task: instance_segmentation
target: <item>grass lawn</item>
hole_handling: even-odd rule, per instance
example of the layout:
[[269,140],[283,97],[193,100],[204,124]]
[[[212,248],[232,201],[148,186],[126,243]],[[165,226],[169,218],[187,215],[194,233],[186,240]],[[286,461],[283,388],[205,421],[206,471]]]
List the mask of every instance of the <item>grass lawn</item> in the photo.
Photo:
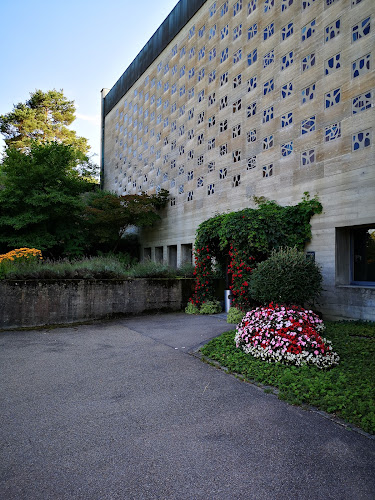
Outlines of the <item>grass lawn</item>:
[[203,347],[201,351],[204,357],[217,361],[232,373],[241,374],[246,380],[272,386],[278,389],[278,397],[292,404],[299,405],[310,405],[335,415],[356,426],[360,427],[368,433],[375,434],[375,323],[331,322],[325,322],[326,330],[323,336],[332,342],[333,350],[339,354],[340,358],[339,365],[324,371],[312,366],[298,367],[266,362],[255,358],[236,347],[234,341],[235,330],[226,332]]

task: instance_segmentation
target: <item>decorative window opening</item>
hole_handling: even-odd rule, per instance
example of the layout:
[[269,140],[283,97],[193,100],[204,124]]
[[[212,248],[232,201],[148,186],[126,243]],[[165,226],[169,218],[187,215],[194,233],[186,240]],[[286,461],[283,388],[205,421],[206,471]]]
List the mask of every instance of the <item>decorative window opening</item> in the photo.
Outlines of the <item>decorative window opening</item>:
[[203,25],[199,30],[198,34],[200,39],[201,38],[204,36],[205,30],[205,25]]
[[208,82],[209,84],[213,82],[216,78],[216,70],[214,70],[208,74]]
[[199,50],[198,57],[198,61],[202,60],[204,58],[205,54],[205,46],[204,46]]
[[326,60],[325,61],[324,65],[325,71],[325,75],[328,75],[336,71],[341,68],[341,53],[339,53]]
[[216,56],[216,47],[215,47],[209,51],[209,61],[212,61]]
[[221,6],[220,11],[220,16],[222,17],[227,13],[229,9],[228,4],[228,0]]
[[291,22],[281,28],[281,40],[283,41],[290,37],[293,33],[294,29],[293,28],[293,22]]
[[204,99],[204,89],[202,90],[198,93],[198,103],[202,102]]
[[215,117],[214,115],[208,118],[208,127],[210,128],[214,126],[215,124]]
[[235,64],[239,62],[241,60],[242,56],[242,49],[238,49],[233,55],[233,64]]
[[256,10],[257,2],[257,0],[250,0],[248,4],[247,15],[249,15]]
[[247,142],[250,143],[255,142],[257,139],[257,134],[256,129],[254,129],[247,132]]
[[272,163],[268,165],[264,165],[262,170],[263,174],[263,178],[267,178],[272,176],[273,174],[273,165]]
[[176,94],[177,89],[177,85],[176,83],[172,85],[171,90],[171,91],[172,96],[175,92]]
[[187,133],[188,139],[189,140],[190,140],[194,138],[194,131],[192,128],[190,131],[189,129]]
[[250,117],[256,115],[257,105],[256,101],[253,101],[247,108],[247,117],[250,118]]
[[188,153],[188,160],[192,160],[194,157],[194,150],[190,150]]
[[185,65],[181,67],[180,70],[180,78],[185,75],[185,69],[186,71]]
[[247,159],[247,170],[251,170],[255,168],[256,166],[256,155],[252,156]]
[[216,24],[214,25],[210,28],[209,35],[209,40],[211,40],[216,34]]
[[263,84],[263,94],[264,96],[274,90],[274,80],[273,78]]
[[213,17],[216,12],[216,10],[217,2],[214,2],[209,8],[209,16],[212,17]]
[[197,188],[202,187],[203,187],[204,183],[204,181],[203,177],[199,177],[197,180]]
[[209,139],[208,142],[208,150],[211,150],[215,148],[215,138],[211,138],[213,139]]
[[338,122],[325,127],[325,142],[329,142],[337,139],[341,137],[341,124],[342,123]]
[[228,96],[224,96],[224,97],[220,99],[220,105],[219,109],[221,110],[228,106]]
[[274,6],[274,0],[265,0],[264,5],[264,12],[266,13],[270,11]]
[[179,148],[179,154],[181,157],[184,153],[185,152],[184,145],[180,145]]
[[313,20],[301,28],[301,36],[302,42],[303,42],[310,37],[315,33],[316,20],[314,18]]
[[210,185],[209,183],[207,190],[207,194],[208,196],[213,195],[215,191],[214,190],[215,186],[212,182]]
[[224,144],[220,146],[220,156],[222,156],[226,155],[228,151],[227,148],[227,144]]
[[181,59],[184,55],[185,57],[186,52],[186,48],[187,47],[183,46],[180,51],[180,57]]
[[229,121],[225,120],[221,122],[220,121],[219,127],[219,131],[220,133],[226,131],[228,126],[228,122]]
[[291,65],[292,65],[294,60],[293,57],[293,51],[291,51],[283,56],[282,55],[281,62],[281,71],[285,70],[287,68]]
[[370,17],[366,18],[356,25],[352,27],[352,42],[355,42],[360,39],[364,37],[370,33]]
[[204,134],[202,133],[198,135],[197,140],[197,144],[200,145],[204,142]]
[[307,119],[301,121],[301,133],[302,135],[315,131],[316,125],[316,119],[315,115]]
[[188,78],[190,79],[194,77],[195,73],[195,69],[194,67],[190,69],[189,68],[188,74]]
[[173,56],[177,55],[178,50],[177,49],[177,45],[175,45],[172,49],[172,57],[175,57]]
[[235,77],[234,76],[233,83],[233,89],[234,89],[241,85],[242,78],[241,74],[240,74]]
[[187,176],[187,181],[189,181],[193,180],[194,176],[194,171],[188,171]]
[[271,149],[274,145],[274,140],[273,135],[269,135],[271,136],[264,137],[262,143],[263,150],[267,150]]
[[340,29],[341,23],[340,19],[337,19],[336,21],[329,25],[325,28],[325,43],[336,37],[340,34]]
[[208,163],[208,173],[210,173],[214,171],[215,171],[215,161],[212,161]]
[[292,125],[293,121],[293,115],[292,111],[281,116],[281,127],[284,128],[290,125]]
[[234,3],[233,8],[233,17],[235,17],[242,9],[242,0],[238,0],[238,1]]
[[274,107],[272,106],[263,110],[263,118],[262,122],[265,123],[266,123],[270,121],[274,118]]
[[325,94],[325,107],[326,109],[335,105],[339,103],[341,98],[341,89],[337,88]]
[[271,51],[264,55],[263,60],[263,68],[265,68],[274,62],[274,50],[271,50]]
[[257,76],[255,76],[251,78],[247,81],[247,91],[250,92],[256,88],[257,86]]
[[204,155],[200,155],[197,159],[197,165],[200,166],[203,164],[204,159]]
[[293,3],[293,0],[281,0],[281,12],[283,12],[287,10]]
[[172,68],[171,73],[172,71],[172,76],[176,75],[177,73],[177,64],[175,64]]
[[372,107],[372,91],[368,91],[353,98],[352,101],[352,114],[354,115],[364,111]]
[[227,168],[225,167],[221,169],[220,168],[219,175],[219,179],[225,179],[227,175]]
[[240,174],[238,174],[234,176],[232,180],[232,188],[240,186],[241,182],[241,178]]
[[188,100],[192,99],[194,97],[195,93],[194,87],[191,87],[188,91]]
[[183,165],[179,167],[179,171],[178,173],[179,175],[183,175],[184,173],[184,165]]
[[271,37],[274,33],[274,24],[273,22],[271,23],[265,27],[263,33],[263,37],[264,41]]
[[195,34],[195,25],[191,28],[190,27],[188,38],[189,41]]
[[293,141],[291,141],[287,143],[281,145],[281,153],[282,157],[285,157],[290,155],[293,151]]
[[248,41],[255,37],[255,36],[258,32],[257,23],[254,23],[248,30]]
[[314,99],[315,93],[315,83],[312,84],[302,89],[301,94],[302,98],[301,99],[301,103],[303,104],[310,101]]
[[228,53],[229,55],[228,48],[225,48],[221,53],[220,63],[222,63],[228,59]]
[[234,41],[239,38],[242,34],[242,24],[240,24],[234,28],[233,31],[233,41]]
[[188,200],[188,202],[193,200],[193,191],[188,191],[187,202]]
[[183,136],[185,131],[185,126],[183,125],[182,124],[179,128],[179,136]]
[[361,131],[352,135],[352,150],[355,151],[361,150],[371,146],[372,142],[372,129],[367,129],[362,131]]
[[228,37],[229,31],[229,26],[228,24],[222,28],[220,32],[221,38],[222,41],[227,35]]
[[198,76],[198,82],[202,81],[204,77],[205,73],[205,69],[203,67],[200,71],[199,69]]
[[315,163],[315,150],[313,149],[309,149],[311,150],[303,151],[301,154],[301,166],[307,166],[312,164]]
[[203,123],[204,119],[205,112],[204,111],[200,113],[199,113],[197,122],[198,124],[198,125],[202,123]]
[[213,93],[208,96],[208,107],[212,106],[216,101],[215,93]]
[[225,85],[228,81],[228,72],[226,72],[220,76],[220,86],[221,86]]
[[370,63],[370,54],[368,54],[352,62],[352,78],[355,78],[364,74],[365,74],[370,71],[371,64]]
[[179,110],[179,115],[180,117],[184,115],[185,113],[185,105],[184,105],[180,107]]
[[302,72],[304,72],[316,65],[315,64],[316,59],[315,57],[315,53],[311,53],[303,58],[302,61],[302,68],[301,66]]
[[253,51],[248,54],[248,66],[250,66],[257,61],[257,50],[256,47]]
[[240,136],[241,134],[241,124],[238,124],[233,127],[232,128],[232,138],[235,138]]
[[171,207],[176,205],[176,198],[174,197],[173,196],[170,200],[170,205]]
[[185,86],[184,84],[181,88],[180,86],[179,92],[179,96],[181,97],[185,94],[186,90]]
[[237,99],[239,100],[233,102],[232,110],[234,114],[235,113],[241,110],[242,104],[242,103],[241,99]]

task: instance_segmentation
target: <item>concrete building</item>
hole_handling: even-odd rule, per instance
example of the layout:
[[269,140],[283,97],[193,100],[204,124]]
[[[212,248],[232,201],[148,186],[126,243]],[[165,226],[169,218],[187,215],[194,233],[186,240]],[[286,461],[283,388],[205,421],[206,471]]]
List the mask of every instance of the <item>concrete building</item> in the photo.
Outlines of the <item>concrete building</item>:
[[322,266],[325,290],[322,311],[333,318],[358,318],[375,320],[375,198],[374,124],[375,50],[375,2],[371,0],[249,0],[225,1],[181,0],[111,90],[102,90],[102,183],[104,188],[120,194],[144,192],[152,193],[164,188],[170,190],[171,200],[161,224],[141,235],[144,256],[176,265],[190,259],[198,224],[216,214],[253,206],[253,196],[264,196],[283,205],[298,203],[306,190],[312,195],[318,194],[325,211],[312,219],[313,239],[306,250],[315,253],[315,259]]

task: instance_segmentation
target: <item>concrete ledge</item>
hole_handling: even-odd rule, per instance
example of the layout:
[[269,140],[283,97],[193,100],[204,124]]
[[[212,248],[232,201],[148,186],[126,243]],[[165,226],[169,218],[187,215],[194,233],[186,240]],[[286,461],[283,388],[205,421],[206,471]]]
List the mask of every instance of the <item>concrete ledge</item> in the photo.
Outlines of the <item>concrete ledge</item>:
[[175,279],[150,279],[104,280],[45,280],[5,281],[0,283],[0,299],[1,303],[0,318],[0,329],[10,329],[62,324],[69,324],[114,316],[123,314],[128,315],[152,311],[164,310],[177,311],[185,307],[194,287],[194,279],[185,278]]

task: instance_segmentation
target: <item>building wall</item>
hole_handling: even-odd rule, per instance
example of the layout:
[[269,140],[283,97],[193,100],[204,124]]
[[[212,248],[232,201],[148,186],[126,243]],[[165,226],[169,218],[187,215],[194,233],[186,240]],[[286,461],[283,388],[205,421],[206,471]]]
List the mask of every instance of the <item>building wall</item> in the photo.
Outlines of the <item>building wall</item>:
[[[120,194],[145,192],[152,193],[164,188],[170,191],[171,201],[159,226],[142,233],[144,255],[179,263],[186,258],[187,245],[193,244],[198,224],[215,214],[254,206],[253,196],[264,196],[283,205],[298,203],[306,190],[312,195],[318,194],[325,211],[312,219],[313,238],[307,250],[314,251],[316,260],[322,266],[326,291],[322,309],[332,317],[374,318],[375,290],[371,283],[351,286],[349,257],[344,253],[349,251],[350,227],[375,224],[374,112],[373,107],[375,80],[374,62],[375,4],[372,0],[272,0],[213,2],[209,0],[191,17],[171,41],[160,45],[160,52],[140,77],[127,78],[127,92],[122,96],[117,85],[110,92],[118,98],[105,108],[104,127],[104,187]],[[336,260],[344,261],[338,274]],[[356,308],[348,307],[352,296]]]

